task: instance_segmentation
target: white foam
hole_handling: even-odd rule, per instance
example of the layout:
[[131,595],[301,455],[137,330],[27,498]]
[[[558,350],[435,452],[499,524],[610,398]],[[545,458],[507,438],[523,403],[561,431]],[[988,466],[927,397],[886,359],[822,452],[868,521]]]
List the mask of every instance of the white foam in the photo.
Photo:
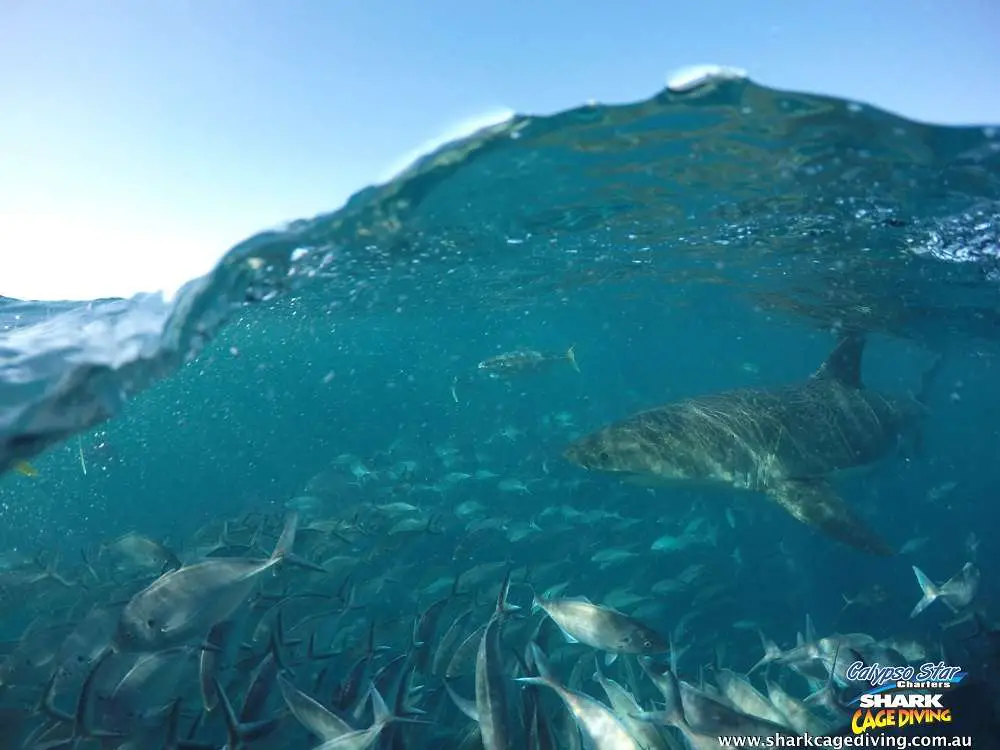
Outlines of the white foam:
[[667,78],[667,89],[673,93],[687,93],[717,82],[732,80],[742,80],[748,77],[747,71],[740,68],[715,64],[696,64],[682,67],[669,74]]

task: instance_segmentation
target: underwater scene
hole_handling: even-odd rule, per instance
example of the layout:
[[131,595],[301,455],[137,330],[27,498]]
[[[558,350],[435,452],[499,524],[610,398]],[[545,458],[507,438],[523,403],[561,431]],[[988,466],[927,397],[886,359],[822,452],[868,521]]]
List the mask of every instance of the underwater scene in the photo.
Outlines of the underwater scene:
[[192,281],[176,295],[43,303],[0,297],[0,748],[624,749],[847,745],[1000,747],[999,555],[1000,128],[935,126],[907,120],[865,104],[763,87],[722,69],[670,84],[647,101],[507,119],[423,156],[388,183],[365,188],[333,212],[259,233],[229,251],[210,275]]

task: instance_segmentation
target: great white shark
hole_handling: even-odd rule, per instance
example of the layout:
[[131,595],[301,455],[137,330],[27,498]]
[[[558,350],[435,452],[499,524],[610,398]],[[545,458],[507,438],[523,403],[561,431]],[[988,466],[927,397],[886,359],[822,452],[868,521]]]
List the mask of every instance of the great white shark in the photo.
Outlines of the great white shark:
[[844,336],[820,368],[805,382],[772,389],[740,389],[692,398],[644,411],[605,427],[572,443],[564,455],[570,462],[590,470],[621,473],[648,482],[707,482],[765,494],[797,519],[854,548],[878,555],[892,555],[894,550],[859,519],[831,485],[830,478],[834,473],[871,465],[890,454],[907,435],[919,435],[920,424],[927,412],[923,393],[940,360],[924,375],[924,387],[918,396],[891,395],[864,388],[860,375],[865,337],[854,333]]

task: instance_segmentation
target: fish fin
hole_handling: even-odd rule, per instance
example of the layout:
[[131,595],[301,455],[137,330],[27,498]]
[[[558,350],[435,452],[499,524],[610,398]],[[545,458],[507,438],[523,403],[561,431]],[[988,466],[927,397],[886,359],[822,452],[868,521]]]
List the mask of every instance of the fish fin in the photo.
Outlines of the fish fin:
[[393,719],[393,715],[386,704],[384,699],[374,684],[371,684],[369,690],[369,696],[371,703],[373,715],[373,724],[380,725],[386,725]]
[[449,680],[445,679],[444,684],[447,693],[460,712],[473,721],[478,722],[479,718],[478,709],[475,701],[464,697],[457,693],[452,686]]
[[922,612],[940,596],[940,589],[916,566],[912,566],[915,575],[918,583],[923,593],[922,597],[915,606],[910,615],[912,619]]
[[893,556],[894,550],[857,518],[827,481],[819,479],[791,479],[777,482],[768,488],[767,495],[798,520],[817,529],[828,536],[857,549],[880,556]]
[[287,556],[291,553],[294,543],[298,525],[299,517],[297,512],[293,511],[287,515],[284,526],[271,555],[271,559],[276,559]]
[[570,364],[577,373],[581,372],[578,362],[575,355],[575,344],[568,348],[565,355]]
[[781,659],[785,655],[778,645],[766,636],[762,630],[758,628],[757,631],[760,638],[764,653],[761,659],[755,664],[750,669],[747,673],[749,675],[761,668]]
[[282,717],[278,717],[263,721],[249,722],[244,723],[240,721],[219,679],[216,676],[213,680],[218,697],[223,709],[223,716],[225,720],[228,740],[227,747],[234,748],[245,747],[246,743],[264,736],[268,734],[276,728]]
[[494,616],[501,617],[512,615],[521,611],[521,607],[509,602],[510,577],[511,571],[509,567],[505,574],[498,596]]
[[618,657],[617,653],[610,652],[606,652],[604,660],[606,666],[610,666],[616,661]]
[[865,341],[864,335],[859,332],[852,332],[844,336],[813,376],[814,379],[832,379],[848,387],[859,389],[863,387],[861,379],[861,364]]
[[561,627],[557,625],[564,638],[566,642],[572,644],[576,644],[580,641],[568,632]]
[[528,684],[549,684],[555,681],[547,655],[541,649],[534,641],[530,641],[528,648],[531,655],[531,659],[537,672],[541,682],[525,683]]

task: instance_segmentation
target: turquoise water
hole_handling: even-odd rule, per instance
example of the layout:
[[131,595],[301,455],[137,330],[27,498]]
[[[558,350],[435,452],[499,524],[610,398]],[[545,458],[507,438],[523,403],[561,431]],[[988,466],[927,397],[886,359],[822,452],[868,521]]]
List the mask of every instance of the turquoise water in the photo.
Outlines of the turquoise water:
[[[389,183],[362,190],[337,211],[255,236],[230,251],[211,276],[194,281],[170,305],[152,297],[81,304],[2,303],[0,314],[0,466],[30,459],[38,477],[8,471],[0,480],[0,546],[10,567],[40,553],[76,575],[81,551],[133,529],[182,550],[205,525],[251,511],[281,514],[297,496],[305,524],[316,518],[350,519],[374,504],[411,503],[434,532],[389,536],[384,525],[354,544],[373,550],[361,576],[392,579],[360,603],[385,618],[437,598],[413,593],[483,562],[555,571],[534,582],[595,599],[627,589],[652,625],[670,633],[684,620],[689,673],[714,662],[721,643],[726,663],[745,670],[761,656],[756,626],[783,644],[792,643],[808,612],[820,630],[915,638],[936,648],[949,613],[941,604],[912,620],[908,614],[920,596],[911,564],[941,582],[972,561],[983,571],[976,607],[996,613],[997,476],[1000,165],[1000,131],[917,124],[865,105],[732,81],[623,106],[589,106],[547,117],[519,116],[424,157]],[[864,383],[892,393],[915,393],[934,358],[945,357],[931,388],[922,445],[835,484],[852,508],[897,549],[914,540],[919,549],[888,559],[870,558],[816,534],[758,495],[686,487],[652,490],[569,465],[561,455],[572,440],[644,408],[705,393],[802,381],[817,369],[845,330],[867,330]],[[508,380],[483,377],[476,364],[493,355],[526,348],[558,355],[573,344],[580,372],[564,363]],[[675,554],[650,551],[654,539],[695,519],[712,530],[714,541]],[[649,594],[653,584],[700,564],[697,582],[677,593]],[[877,604],[843,609],[844,599],[878,584],[886,594]],[[603,568],[591,558],[602,549],[624,550],[626,559]],[[457,733],[465,721],[453,712],[434,716]],[[553,508],[601,512],[580,523]],[[473,500],[484,507],[469,518],[455,507]],[[24,618],[14,617],[4,635],[15,639]],[[47,611],[48,600],[29,601],[31,612]],[[405,644],[405,626],[385,639]]]

